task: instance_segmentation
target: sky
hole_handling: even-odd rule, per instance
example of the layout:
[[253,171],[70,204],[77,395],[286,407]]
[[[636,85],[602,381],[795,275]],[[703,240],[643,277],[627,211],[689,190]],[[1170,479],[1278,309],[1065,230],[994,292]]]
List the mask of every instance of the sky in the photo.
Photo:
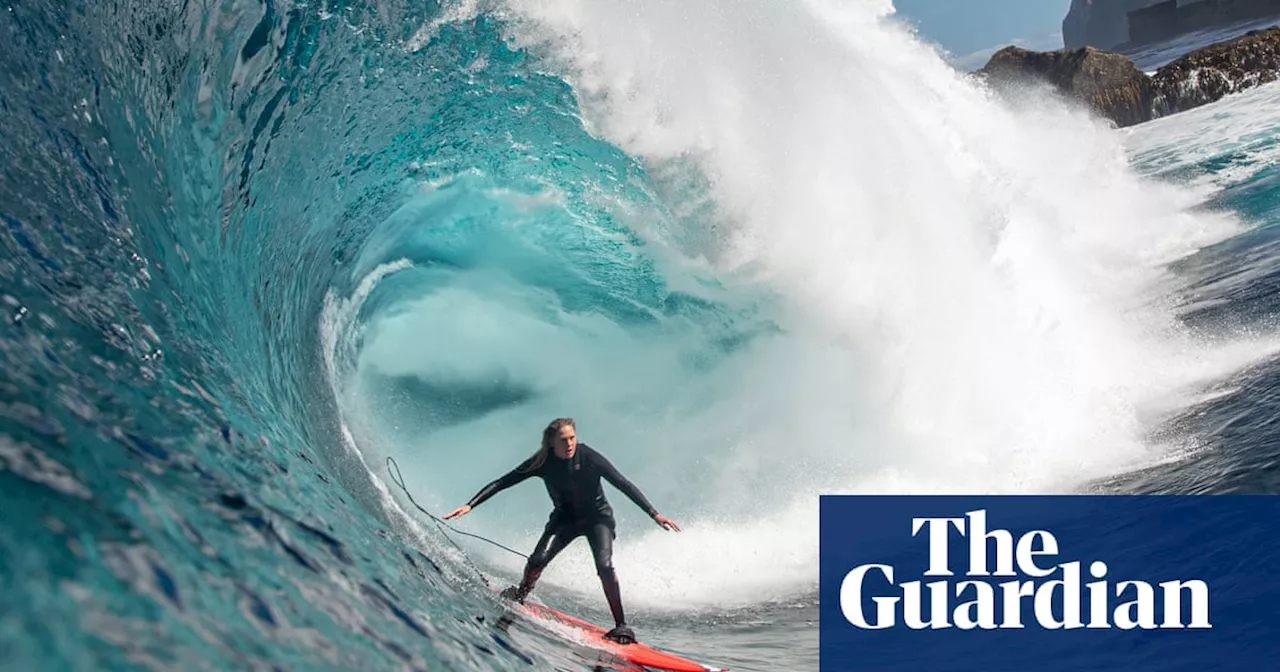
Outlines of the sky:
[[1070,5],[1070,0],[894,0],[897,16],[916,26],[921,38],[939,45],[957,68],[967,71],[982,67],[995,51],[1011,44],[1034,50],[1062,49],[1061,23]]

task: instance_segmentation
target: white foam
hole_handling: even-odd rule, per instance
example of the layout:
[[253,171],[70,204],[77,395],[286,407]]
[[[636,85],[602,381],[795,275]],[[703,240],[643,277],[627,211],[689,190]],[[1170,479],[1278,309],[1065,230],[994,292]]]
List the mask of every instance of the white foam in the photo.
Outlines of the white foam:
[[1280,144],[1273,110],[1280,106],[1280,83],[1272,83],[1226,97],[1211,104],[1128,128],[1124,132],[1126,145],[1143,164],[1153,170],[1166,171],[1182,169],[1213,159],[1230,156],[1230,163],[1219,169],[1199,175],[1189,191],[1205,201],[1225,187],[1245,181],[1280,161]]
[[440,29],[447,24],[456,23],[462,23],[473,20],[478,14],[480,10],[480,0],[457,0],[455,1],[442,3],[439,15],[421,26],[405,43],[403,47],[406,52],[415,53],[425,47],[438,36]]

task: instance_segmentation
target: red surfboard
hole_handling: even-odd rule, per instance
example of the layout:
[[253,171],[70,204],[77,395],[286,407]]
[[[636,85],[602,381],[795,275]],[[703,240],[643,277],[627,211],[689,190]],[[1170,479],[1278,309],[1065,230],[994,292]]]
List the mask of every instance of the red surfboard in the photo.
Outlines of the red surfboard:
[[600,649],[644,668],[674,672],[728,672],[728,668],[713,667],[670,653],[660,650],[639,642],[623,645],[604,638],[607,629],[597,625],[563,613],[534,601],[527,599],[522,603],[509,602],[510,606],[536,618],[552,621],[581,630],[585,644],[593,648]]

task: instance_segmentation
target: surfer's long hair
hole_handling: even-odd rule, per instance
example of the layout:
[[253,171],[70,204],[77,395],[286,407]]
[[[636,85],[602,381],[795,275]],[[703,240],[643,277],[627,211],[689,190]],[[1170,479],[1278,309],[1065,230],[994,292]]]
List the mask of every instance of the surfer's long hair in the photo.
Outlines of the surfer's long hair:
[[552,449],[552,444],[561,429],[566,426],[577,428],[573,418],[565,417],[552,420],[543,431],[541,444],[538,450],[529,458],[527,466],[522,471],[534,471],[543,465]]

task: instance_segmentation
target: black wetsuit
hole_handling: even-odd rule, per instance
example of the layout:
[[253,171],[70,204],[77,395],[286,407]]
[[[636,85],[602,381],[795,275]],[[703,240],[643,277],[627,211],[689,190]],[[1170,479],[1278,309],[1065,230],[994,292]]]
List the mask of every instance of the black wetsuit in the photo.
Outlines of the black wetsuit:
[[544,568],[572,541],[579,536],[586,536],[593,552],[597,572],[600,577],[616,621],[620,625],[625,623],[619,598],[616,576],[612,563],[612,542],[616,535],[616,526],[612,509],[604,493],[602,479],[620,490],[652,518],[658,513],[637,487],[628,480],[601,454],[586,444],[579,443],[573,458],[561,459],[550,450],[543,463],[535,469],[531,469],[534,458],[530,458],[508,473],[486,485],[467,504],[474,508],[499,492],[534,476],[542,478],[554,506],[543,533],[526,565],[524,578],[515,596],[521,599],[530,591]]

